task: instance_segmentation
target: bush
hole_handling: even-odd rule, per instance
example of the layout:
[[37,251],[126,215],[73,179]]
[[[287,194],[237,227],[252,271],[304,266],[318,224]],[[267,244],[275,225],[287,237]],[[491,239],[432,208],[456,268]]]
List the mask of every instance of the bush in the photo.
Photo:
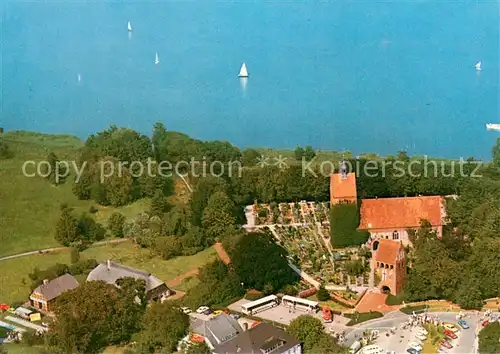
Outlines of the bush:
[[413,312],[418,313],[423,312],[428,309],[428,306],[426,305],[417,305],[415,306],[407,306],[405,307],[400,309],[400,311],[406,314],[413,314]]
[[89,211],[89,213],[94,214],[98,212],[98,210],[95,206],[91,205],[93,206],[90,206]]
[[321,301],[325,301],[330,300],[331,297],[328,291],[322,286],[321,286],[318,291],[316,295],[318,300]]
[[347,326],[351,326],[367,321],[374,319],[383,317],[383,314],[379,312],[375,311],[369,311],[371,312],[360,313],[356,312],[351,314],[344,314],[344,316],[351,319],[347,324]]
[[72,265],[78,262],[79,262],[80,258],[80,254],[79,252],[76,248],[72,248],[71,251],[70,257]]

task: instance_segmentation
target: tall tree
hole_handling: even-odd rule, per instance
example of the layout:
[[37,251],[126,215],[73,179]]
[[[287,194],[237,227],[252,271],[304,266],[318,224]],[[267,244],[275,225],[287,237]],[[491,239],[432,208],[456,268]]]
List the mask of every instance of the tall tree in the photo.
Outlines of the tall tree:
[[203,212],[202,225],[208,238],[214,239],[225,232],[225,230],[235,224],[235,219],[233,214],[235,207],[233,203],[224,192],[220,191],[213,194],[210,198],[206,207]]
[[165,353],[171,353],[175,352],[178,341],[186,334],[189,327],[189,317],[170,303],[155,303],[147,309],[141,324],[141,330],[137,335],[137,346],[141,353],[153,353],[161,351]]
[[77,221],[72,213],[72,209],[65,205],[63,205],[61,209],[61,214],[59,219],[56,225],[55,235],[55,239],[60,243],[66,246],[73,242],[77,240],[78,236],[77,229]]
[[483,329],[479,333],[479,353],[483,354],[496,353],[500,353],[500,322],[495,322],[490,324],[489,324]]
[[108,221],[108,228],[113,236],[117,237],[121,237],[120,238],[124,236],[124,230],[125,218],[122,214],[118,212],[114,212],[110,217]]
[[226,192],[228,189],[228,185],[223,179],[211,176],[207,176],[199,180],[192,194],[190,199],[189,206],[191,217],[191,223],[195,226],[202,226],[202,222],[203,212],[208,203],[211,195],[218,191],[222,191]]

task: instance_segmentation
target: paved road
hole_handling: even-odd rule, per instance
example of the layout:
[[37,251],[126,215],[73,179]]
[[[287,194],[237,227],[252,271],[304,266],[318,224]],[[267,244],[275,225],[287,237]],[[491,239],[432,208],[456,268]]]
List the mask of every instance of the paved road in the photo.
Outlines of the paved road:
[[[380,336],[376,343],[385,350],[394,351],[397,353],[405,353],[407,345],[416,333],[415,329],[411,330],[400,330],[401,325],[407,321],[409,316],[399,311],[395,311],[388,314],[383,318],[366,322],[352,329],[346,329],[346,345],[349,346],[356,340],[356,336],[361,337],[365,329],[375,329],[380,331]],[[479,316],[472,314],[468,314],[465,318],[471,328],[459,331],[457,339],[451,341],[453,348],[444,352],[453,354],[474,353],[477,351],[476,332],[480,329]],[[438,316],[442,321],[447,322],[456,323],[457,312],[432,312],[428,315]],[[385,333],[392,327],[398,328],[396,334],[386,337]]]
[[[69,247],[56,247],[54,248],[49,248],[26,252],[8,256],[2,257],[0,258],[0,262],[1,261],[18,258],[31,255],[47,253],[63,250],[71,248]],[[97,246],[106,244],[119,243],[125,242],[130,240],[126,238],[122,238],[124,239],[117,239],[97,242],[92,244],[92,246]]]

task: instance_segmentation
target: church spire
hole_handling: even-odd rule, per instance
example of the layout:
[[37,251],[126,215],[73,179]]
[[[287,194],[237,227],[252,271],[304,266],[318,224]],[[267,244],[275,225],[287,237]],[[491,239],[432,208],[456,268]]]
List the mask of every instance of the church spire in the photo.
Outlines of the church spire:
[[347,177],[348,172],[347,165],[345,159],[342,159],[339,170],[342,179],[346,179]]

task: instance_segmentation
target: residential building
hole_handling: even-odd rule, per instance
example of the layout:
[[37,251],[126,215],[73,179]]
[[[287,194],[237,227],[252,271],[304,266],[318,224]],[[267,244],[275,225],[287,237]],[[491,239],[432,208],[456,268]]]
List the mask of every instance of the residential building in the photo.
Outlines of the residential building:
[[292,336],[287,333],[283,330],[279,328],[266,323],[259,323],[259,324],[241,333],[232,339],[216,346],[213,350],[213,354],[231,354],[235,353],[248,354],[302,354],[300,342]]
[[66,291],[72,290],[78,287],[79,285],[78,281],[70,274],[65,274],[50,281],[46,280],[43,281],[43,284],[34,289],[30,296],[30,302],[31,306],[37,309],[48,312],[52,312],[54,309],[54,305],[56,298]]
[[194,333],[203,336],[208,347],[212,349],[216,346],[225,342],[239,335],[243,330],[237,320],[226,314],[223,313],[213,318],[201,319],[202,316],[196,317],[194,313],[191,318],[191,327]]
[[382,291],[386,293],[397,294],[403,290],[404,281],[406,277],[406,256],[403,244],[400,240],[391,240],[382,238],[374,241],[372,245],[373,256],[372,259],[372,268],[380,281],[377,286]]
[[164,282],[152,274],[134,269],[108,260],[108,261],[100,264],[90,272],[87,278],[87,281],[103,281],[109,284],[116,285],[117,280],[122,278],[129,277],[137,279],[144,280],[146,288],[146,298],[149,300],[163,300],[171,294],[171,291]]
[[425,219],[431,224],[432,229],[436,232],[438,237],[442,237],[442,231],[446,216],[445,201],[443,197],[439,196],[420,196],[416,197],[381,198],[377,199],[363,199],[361,203],[360,214],[360,221],[359,230],[367,230],[371,237],[370,244],[373,240],[382,238],[391,240],[402,241],[405,246],[409,245],[410,241],[408,237],[408,229],[415,229],[419,228],[422,220]]

